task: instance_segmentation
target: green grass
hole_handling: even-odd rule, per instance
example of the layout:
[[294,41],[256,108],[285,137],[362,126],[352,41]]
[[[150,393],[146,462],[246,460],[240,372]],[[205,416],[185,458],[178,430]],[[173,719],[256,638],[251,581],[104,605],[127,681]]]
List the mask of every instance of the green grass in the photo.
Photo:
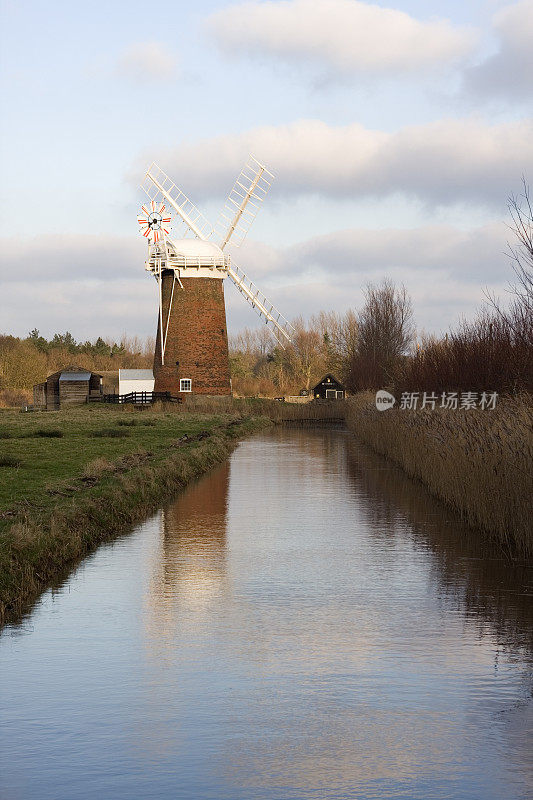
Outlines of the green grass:
[[2,512],[20,503],[46,509],[54,507],[47,488],[80,475],[91,461],[102,457],[112,461],[139,450],[148,450],[156,456],[167,449],[170,441],[186,434],[193,436],[203,430],[212,430],[235,417],[267,416],[276,421],[282,416],[310,416],[312,411],[322,415],[333,409],[338,416],[335,403],[312,407],[297,406],[269,401],[230,401],[220,405],[222,411],[216,412],[217,404],[215,399],[199,399],[197,404],[209,412],[165,410],[155,411],[149,409],[135,410],[130,406],[83,406],[62,411],[41,413],[22,413],[16,410],[0,409],[0,457],[11,457],[22,463],[22,467],[12,473],[2,469],[0,480],[0,532],[7,522],[1,518]]
[[58,412],[28,413],[0,409],[0,429],[5,435],[0,440],[0,619],[16,618],[59,571],[103,540],[124,531],[128,524],[140,520],[194,477],[200,474],[229,453],[236,438],[267,424],[267,420],[226,413],[215,414],[179,413],[174,410],[135,410],[131,407],[85,406]]
[[109,438],[114,438],[116,439],[121,438],[125,438],[130,436],[130,432],[126,430],[120,429],[103,429],[101,430],[97,430],[91,433],[92,437]]
[[[49,487],[81,475],[88,464],[95,459],[104,458],[112,461],[139,450],[149,450],[156,455],[167,450],[170,440],[186,434],[194,435],[205,429],[211,430],[224,422],[227,415],[214,416],[136,411],[110,407],[82,407],[59,412],[27,413],[0,409],[0,426],[5,436],[0,439],[0,458],[11,458],[25,465],[11,474],[3,470],[0,482],[0,513],[20,503],[28,504],[41,508],[51,508],[55,506],[47,491]],[[138,421],[143,423],[132,428],[110,427]],[[0,530],[6,522],[0,519]],[[53,432],[61,431],[60,438]]]

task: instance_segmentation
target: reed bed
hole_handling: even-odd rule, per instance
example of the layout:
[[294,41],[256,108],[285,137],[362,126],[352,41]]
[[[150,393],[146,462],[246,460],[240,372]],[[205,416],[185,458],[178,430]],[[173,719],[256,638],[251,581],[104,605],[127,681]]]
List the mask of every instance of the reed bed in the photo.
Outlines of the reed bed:
[[533,553],[533,529],[531,525],[531,498],[533,494],[533,403],[530,395],[500,398],[496,409],[491,411],[471,410],[375,410],[374,395],[361,394],[347,401],[346,422],[351,431],[378,452],[394,460],[411,476],[423,482],[431,492],[459,512],[468,524],[479,529],[499,542],[509,555],[525,556]]
[[267,417],[275,423],[282,423],[286,421],[307,422],[311,423],[336,419],[344,419],[345,413],[345,400],[312,401],[305,403],[293,403],[264,398],[243,398],[200,396],[189,397],[184,404],[155,403],[153,409],[163,408],[168,411],[173,411],[178,414],[185,413],[202,414],[230,413],[246,417],[251,415]]
[[236,404],[244,404],[245,408],[254,409],[254,413],[266,416],[275,423],[280,424],[287,422],[296,422],[312,424],[334,420],[344,419],[345,413],[345,402],[340,400],[331,400],[320,402],[310,402],[303,404],[289,403],[265,399],[256,399],[252,400],[235,400]]

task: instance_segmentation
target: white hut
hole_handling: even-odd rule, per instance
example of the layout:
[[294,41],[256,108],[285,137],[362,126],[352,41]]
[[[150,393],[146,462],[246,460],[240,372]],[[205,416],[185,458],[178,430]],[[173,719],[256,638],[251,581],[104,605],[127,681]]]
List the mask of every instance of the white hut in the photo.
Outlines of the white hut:
[[149,369],[119,369],[119,395],[123,395],[135,392],[154,392],[154,378],[153,371]]

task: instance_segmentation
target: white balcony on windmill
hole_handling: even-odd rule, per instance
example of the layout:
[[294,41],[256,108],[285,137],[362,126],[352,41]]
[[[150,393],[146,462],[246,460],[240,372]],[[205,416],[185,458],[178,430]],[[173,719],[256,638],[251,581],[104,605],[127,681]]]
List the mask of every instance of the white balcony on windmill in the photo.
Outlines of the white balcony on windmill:
[[171,269],[178,272],[180,277],[218,277],[222,279],[226,277],[230,263],[230,256],[224,253],[215,243],[198,239],[184,238],[180,239],[161,241],[151,246],[145,267],[147,271],[157,276],[162,269]]

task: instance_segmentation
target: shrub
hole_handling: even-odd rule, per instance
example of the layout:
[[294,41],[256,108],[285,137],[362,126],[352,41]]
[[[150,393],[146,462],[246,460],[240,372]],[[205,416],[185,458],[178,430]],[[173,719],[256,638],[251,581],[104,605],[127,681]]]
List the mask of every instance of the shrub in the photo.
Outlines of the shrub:
[[494,391],[514,394],[523,391],[533,391],[533,349],[527,340],[525,325],[523,330],[497,314],[484,311],[471,323],[464,322],[442,340],[429,339],[423,342],[417,354],[404,362],[403,373],[396,385],[397,391]]
[[13,468],[20,467],[22,463],[21,460],[11,456],[0,456],[0,467],[9,467]]
[[7,408],[28,405],[33,402],[32,394],[29,390],[6,388],[0,388],[0,408]]
[[62,438],[64,435],[64,431],[57,429],[48,429],[44,428],[42,429],[38,429],[28,436],[35,436],[43,438]]

